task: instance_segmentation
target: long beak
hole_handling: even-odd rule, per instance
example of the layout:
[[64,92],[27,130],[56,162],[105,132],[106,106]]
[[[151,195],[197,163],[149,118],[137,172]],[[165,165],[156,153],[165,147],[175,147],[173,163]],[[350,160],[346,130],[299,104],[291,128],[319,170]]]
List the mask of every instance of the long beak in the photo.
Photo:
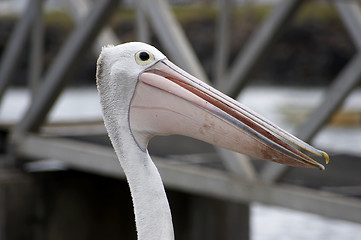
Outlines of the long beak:
[[178,134],[192,137],[237,152],[249,155],[256,158],[272,161],[292,166],[307,167],[317,167],[324,171],[324,166],[320,164],[299,150],[301,149],[315,155],[324,157],[328,164],[329,158],[326,153],[311,146],[290,134],[243,105],[208,85],[184,71],[166,59],[157,63],[139,75],[138,83],[130,106],[130,126],[134,136],[140,147],[145,148],[150,138],[155,135],[161,135]]

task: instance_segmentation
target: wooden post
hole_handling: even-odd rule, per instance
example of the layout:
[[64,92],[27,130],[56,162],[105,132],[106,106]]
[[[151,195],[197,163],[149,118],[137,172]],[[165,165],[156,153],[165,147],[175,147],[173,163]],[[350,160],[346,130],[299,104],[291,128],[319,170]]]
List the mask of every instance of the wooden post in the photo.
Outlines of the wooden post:
[[176,239],[181,240],[192,240],[205,239],[210,240],[227,239],[248,240],[250,237],[250,227],[249,216],[250,218],[249,204],[242,204],[221,200],[189,194],[173,191],[167,191],[168,198],[171,206]]

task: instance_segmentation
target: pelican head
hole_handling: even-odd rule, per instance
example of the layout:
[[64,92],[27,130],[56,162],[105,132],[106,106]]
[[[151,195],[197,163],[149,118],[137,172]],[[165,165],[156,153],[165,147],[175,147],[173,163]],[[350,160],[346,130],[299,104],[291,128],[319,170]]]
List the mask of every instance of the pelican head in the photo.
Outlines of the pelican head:
[[293,166],[308,167],[317,167],[323,170],[323,166],[301,151],[307,151],[313,155],[325,157],[328,163],[327,154],[309,145],[276,126],[256,113],[184,71],[169,61],[162,53],[152,46],[142,43],[133,42],[115,46],[110,46],[103,49],[97,64],[97,85],[104,118],[104,122],[110,138],[127,178],[132,195],[139,240],[147,240],[151,239],[164,240],[174,239],[170,208],[159,172],[147,152],[147,144],[154,135],[163,135],[178,134],[188,136],[222,147],[258,158],[272,161]]
[[[302,149],[317,156],[323,156],[328,163],[328,157],[326,153],[319,150],[298,139],[243,105],[199,80],[178,67],[168,60],[165,55],[155,48],[147,44],[138,42],[132,42],[116,46],[104,47],[99,58],[97,71],[98,87],[102,99],[110,102],[102,105],[105,111],[119,112],[114,117],[122,127],[129,129],[135,144],[145,152],[149,140],[156,135],[163,135],[178,134],[188,136],[237,152],[261,159],[268,160],[292,166],[307,167],[317,167],[323,170],[323,166],[298,149]],[[106,91],[101,90],[106,87]]]

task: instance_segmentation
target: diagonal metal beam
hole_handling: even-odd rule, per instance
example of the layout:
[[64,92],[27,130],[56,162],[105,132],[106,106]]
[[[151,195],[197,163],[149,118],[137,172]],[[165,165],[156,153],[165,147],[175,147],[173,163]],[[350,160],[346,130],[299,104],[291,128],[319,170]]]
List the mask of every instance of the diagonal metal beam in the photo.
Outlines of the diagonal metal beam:
[[229,0],[220,1],[220,10],[216,26],[216,42],[215,46],[214,67],[214,77],[213,81],[216,87],[220,88],[227,81],[224,77],[228,58],[229,56],[229,47],[230,21],[231,10],[232,2]]
[[[326,123],[331,116],[335,113],[350,93],[357,85],[361,79],[361,54],[359,52],[343,70],[334,81],[325,94],[322,101],[303,125],[299,127],[296,132],[296,136],[305,141],[308,142],[315,136]],[[284,165],[278,165],[270,163],[267,163],[262,170],[260,174],[261,179],[268,182],[273,182],[278,180],[288,171],[288,167]]]
[[45,76],[42,84],[36,97],[28,108],[25,114],[18,124],[14,126],[13,132],[14,136],[24,133],[28,131],[34,132],[38,130],[45,120],[51,108],[59,95],[65,86],[70,73],[75,67],[80,58],[88,50],[96,36],[111,15],[112,11],[117,8],[118,0],[105,0],[103,1],[98,1],[96,5],[84,20],[83,24],[79,24],[70,36],[51,66]]
[[29,1],[26,10],[21,18],[18,22],[9,39],[1,60],[0,67],[0,104],[6,89],[10,83],[12,73],[14,72],[16,65],[20,57],[25,44],[25,42],[28,38],[29,30],[30,32],[30,27],[32,23],[36,13],[36,8],[32,5],[36,5]]
[[346,26],[350,35],[352,36],[353,42],[360,52],[361,50],[361,11],[360,6],[358,1],[343,1],[333,0],[334,3],[337,8],[338,12]]
[[37,91],[40,84],[40,80],[43,67],[43,9],[43,0],[34,0],[32,6],[35,10],[35,16],[32,23],[31,41],[31,45],[29,61],[29,83],[32,95],[35,96]]
[[[65,3],[67,4],[68,10],[73,20],[76,24],[77,25],[82,24],[84,20],[94,6],[95,2],[93,2],[90,0],[79,0],[75,1],[71,0],[66,0]],[[117,45],[121,42],[118,38],[114,31],[108,26],[104,26],[101,30],[93,44],[92,48],[94,56],[98,56],[101,49],[104,46],[111,44]]]
[[215,147],[217,152],[221,157],[223,163],[228,171],[237,175],[243,178],[247,181],[253,182],[258,180],[258,175],[251,160],[247,155],[241,154],[225,149],[219,147]]
[[236,58],[234,63],[230,68],[225,85],[221,90],[233,97],[237,97],[239,93],[246,84],[251,74],[256,68],[260,62],[260,59],[265,55],[267,51],[272,45],[274,41],[280,34],[285,25],[287,25],[290,20],[303,1],[301,0],[288,0],[286,1],[280,1],[278,5],[274,7],[274,9],[270,17],[267,18],[249,40],[243,48],[244,49]]
[[141,0],[136,0],[135,3],[135,8],[136,6],[135,12],[136,10],[136,28],[137,36],[138,40],[142,42],[149,43],[150,40],[148,23],[144,13],[145,13],[145,10]]
[[157,35],[159,40],[164,48],[171,58],[175,63],[199,78],[206,81],[207,77],[198,59],[184,33],[176,20],[171,12],[170,8],[167,2],[163,0],[142,0],[142,4],[144,5],[144,9],[148,11],[145,13],[147,13],[153,28]]

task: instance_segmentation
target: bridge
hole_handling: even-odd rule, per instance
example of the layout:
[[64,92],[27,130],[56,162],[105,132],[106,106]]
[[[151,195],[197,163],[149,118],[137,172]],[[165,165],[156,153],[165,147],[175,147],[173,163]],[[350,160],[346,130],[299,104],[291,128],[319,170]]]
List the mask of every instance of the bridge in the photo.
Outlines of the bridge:
[[[22,55],[26,40],[30,39],[29,82],[31,97],[21,116],[15,120],[1,122],[0,217],[0,239],[20,239],[25,233],[33,239],[43,239],[58,231],[56,221],[67,221],[65,216],[59,216],[66,208],[66,201],[70,201],[75,212],[79,210],[76,220],[84,221],[83,229],[88,229],[97,222],[86,217],[78,208],[84,204],[84,208],[91,209],[91,205],[65,199],[62,203],[56,201],[56,187],[60,186],[59,191],[75,194],[80,194],[71,185],[86,189],[86,185],[73,182],[66,186],[56,181],[75,181],[80,178],[77,174],[86,178],[102,176],[106,179],[124,179],[124,174],[110,145],[101,118],[73,120],[69,122],[46,121],[60,95],[66,90],[70,74],[75,71],[80,61],[90,52],[94,52],[94,60],[99,53],[100,46],[122,42],[107,24],[115,9],[123,6],[116,0],[99,1],[91,5],[90,1],[68,1],[69,11],[76,25],[47,71],[43,74],[42,44],[44,31],[42,21],[43,2],[39,0],[29,1],[27,8],[20,17],[2,55],[0,65],[0,107],[4,108],[6,94],[10,92],[12,76]],[[256,202],[288,208],[354,222],[361,223],[360,178],[358,171],[360,156],[357,152],[347,159],[344,152],[335,152],[330,147],[331,161],[325,172],[291,168],[286,166],[262,162],[190,139],[177,136],[153,139],[150,151],[169,193],[170,203],[174,207],[175,227],[193,225],[182,233],[176,234],[187,239],[218,239],[222,236],[230,236],[229,239],[249,239],[249,204]],[[229,43],[232,32],[230,25],[232,1],[227,0],[218,4],[216,27],[215,62],[213,85],[234,98],[238,97],[251,81],[251,74],[258,70],[259,63],[276,43],[286,26],[304,4],[302,0],[280,1],[252,35],[230,66],[227,60],[230,54]],[[307,142],[312,142],[326,126],[348,97],[353,93],[361,78],[361,12],[357,1],[344,1],[336,0],[332,2],[345,26],[353,43],[358,51],[328,87],[321,90],[322,95],[294,131],[295,135]],[[201,79],[210,82],[208,76],[168,3],[163,0],[138,0],[133,7],[136,17],[137,40],[151,43],[149,31],[153,30],[166,54],[176,64]],[[127,215],[128,226],[134,225],[128,215],[132,206],[127,195]],[[33,218],[33,222],[20,233],[17,226],[24,224]],[[50,187],[54,197],[51,201],[46,192]],[[128,194],[126,185],[120,185],[124,195]],[[43,223],[51,219],[54,225]],[[340,175],[346,177],[342,182]]]

